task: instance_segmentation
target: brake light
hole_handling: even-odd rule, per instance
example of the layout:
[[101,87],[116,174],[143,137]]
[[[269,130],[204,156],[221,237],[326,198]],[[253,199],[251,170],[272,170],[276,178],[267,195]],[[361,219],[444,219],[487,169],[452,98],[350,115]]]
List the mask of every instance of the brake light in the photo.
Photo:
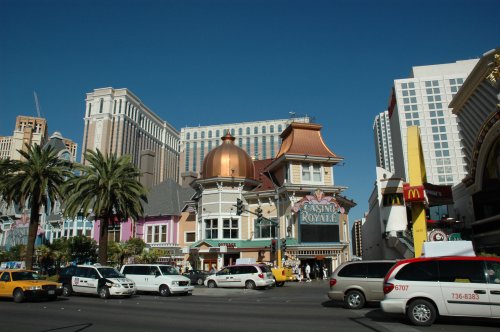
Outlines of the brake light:
[[334,286],[336,283],[336,279],[332,278],[331,278],[329,283],[330,287]]
[[259,278],[264,279],[264,274],[263,273],[259,273],[258,276]]
[[391,292],[394,288],[394,284],[390,283],[384,283],[383,290],[384,294],[387,294]]

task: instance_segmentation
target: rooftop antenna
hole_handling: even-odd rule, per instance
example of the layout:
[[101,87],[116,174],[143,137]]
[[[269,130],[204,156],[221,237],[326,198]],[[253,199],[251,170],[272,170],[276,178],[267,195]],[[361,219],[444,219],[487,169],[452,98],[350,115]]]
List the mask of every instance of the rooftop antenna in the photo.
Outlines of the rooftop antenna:
[[42,117],[41,116],[40,112],[40,108],[38,98],[36,91],[32,92],[34,93],[34,97],[36,109],[38,118]]

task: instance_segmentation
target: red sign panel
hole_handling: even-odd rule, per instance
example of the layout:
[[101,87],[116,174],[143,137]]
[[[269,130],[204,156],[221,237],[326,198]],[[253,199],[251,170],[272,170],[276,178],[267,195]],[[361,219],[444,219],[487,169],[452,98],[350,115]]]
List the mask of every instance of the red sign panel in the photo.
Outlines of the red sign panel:
[[404,184],[403,187],[404,194],[404,198],[406,202],[420,202],[425,201],[424,188],[423,186],[409,186],[408,184]]

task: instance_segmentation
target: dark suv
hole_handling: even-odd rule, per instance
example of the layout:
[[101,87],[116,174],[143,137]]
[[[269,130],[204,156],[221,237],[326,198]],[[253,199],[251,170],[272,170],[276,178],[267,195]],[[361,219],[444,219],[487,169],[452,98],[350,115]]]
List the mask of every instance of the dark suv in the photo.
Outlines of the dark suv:
[[382,260],[378,261],[359,261],[343,263],[333,273],[330,280],[330,290],[328,293],[328,297],[333,300],[343,301],[348,309],[359,309],[363,307],[366,302],[379,301],[383,300],[384,296],[383,289],[383,283],[385,275],[396,262],[391,260]]

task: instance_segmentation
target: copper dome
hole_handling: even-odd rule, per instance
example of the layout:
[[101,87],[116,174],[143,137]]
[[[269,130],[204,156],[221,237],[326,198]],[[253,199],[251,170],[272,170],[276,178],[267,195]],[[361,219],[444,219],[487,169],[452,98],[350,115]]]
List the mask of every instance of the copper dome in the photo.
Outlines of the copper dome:
[[253,162],[249,155],[242,149],[234,144],[235,139],[228,130],[227,134],[221,138],[223,142],[220,146],[216,147],[207,154],[204,160],[202,168],[202,178],[227,177],[247,178],[254,179],[254,167]]

